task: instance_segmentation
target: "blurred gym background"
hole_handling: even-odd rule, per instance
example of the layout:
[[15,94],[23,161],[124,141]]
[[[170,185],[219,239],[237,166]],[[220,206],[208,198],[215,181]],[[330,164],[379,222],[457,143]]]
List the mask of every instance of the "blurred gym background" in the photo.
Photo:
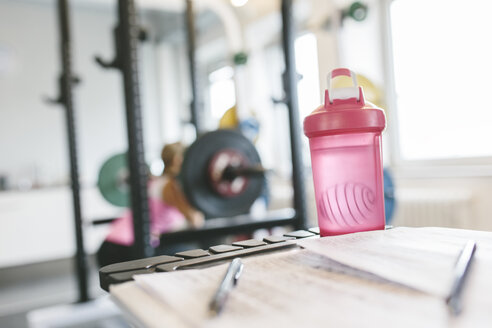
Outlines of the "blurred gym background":
[[[94,55],[112,59],[115,55],[113,29],[117,23],[116,0],[70,0],[73,71],[81,80],[74,88],[74,99],[84,243],[89,265],[89,294],[94,301],[87,307],[69,308],[79,298],[73,262],[76,246],[65,117],[63,110],[46,101],[59,93],[60,58],[57,2],[53,0],[0,0],[0,327],[41,327],[47,321],[58,327],[126,327],[121,315],[99,287],[94,254],[109,231],[109,224],[92,224],[101,219],[119,217],[125,209],[105,200],[98,185],[100,170],[110,157],[128,150],[124,95],[120,74],[115,70],[104,70],[94,62]],[[297,89],[300,122],[321,103],[326,84],[326,74],[335,67],[348,67],[355,71],[369,101],[385,109],[388,120],[383,152],[386,172],[387,221],[394,225],[419,226],[438,226],[490,230],[491,155],[489,126],[492,121],[488,103],[486,83],[491,73],[490,52],[482,43],[491,24],[485,15],[485,1],[453,1],[366,0],[362,3],[345,0],[295,0],[293,6],[295,29],[295,65],[299,78]],[[201,96],[202,128],[210,132],[233,120],[232,111],[246,121],[241,132],[249,133],[263,165],[268,171],[268,202],[263,203],[268,211],[292,207],[293,197],[289,119],[284,102],[283,76],[285,67],[282,39],[281,1],[243,0],[195,1],[196,57],[196,84]],[[143,137],[146,164],[153,175],[162,173],[161,149],[164,144],[180,141],[190,146],[197,137],[190,110],[192,98],[184,0],[141,0],[136,2],[139,24],[145,29],[146,38],[138,44]],[[299,123],[308,226],[317,226],[308,144]],[[63,310],[70,314],[64,322]]]

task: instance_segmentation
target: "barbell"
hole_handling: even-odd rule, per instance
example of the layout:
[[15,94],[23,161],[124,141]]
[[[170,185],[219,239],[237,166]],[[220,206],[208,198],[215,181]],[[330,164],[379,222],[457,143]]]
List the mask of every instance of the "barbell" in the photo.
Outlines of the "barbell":
[[[254,202],[261,194],[264,187],[264,180],[265,170],[262,166],[258,152],[252,143],[239,132],[224,129],[209,132],[201,136],[186,150],[180,174],[178,179],[189,202],[196,208],[203,212],[207,218],[222,217],[229,217],[247,213]],[[130,187],[128,183],[128,171],[126,154],[119,154],[109,158],[102,166],[98,178],[98,187],[103,197],[113,205],[126,207],[130,207]]]

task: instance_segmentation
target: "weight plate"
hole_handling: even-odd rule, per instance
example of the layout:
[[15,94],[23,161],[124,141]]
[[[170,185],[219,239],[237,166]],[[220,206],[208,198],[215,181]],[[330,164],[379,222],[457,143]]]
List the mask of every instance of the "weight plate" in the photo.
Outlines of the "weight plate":
[[217,130],[203,135],[192,144],[186,152],[181,171],[181,181],[185,194],[192,205],[203,212],[207,218],[222,217],[228,217],[248,213],[250,208],[253,203],[260,195],[262,190],[264,177],[254,176],[246,177],[247,181],[240,193],[226,196],[217,192],[210,179],[210,165],[215,156],[221,152],[233,150],[236,153],[240,154],[247,161],[248,165],[257,166],[261,164],[260,158],[253,144],[246,138],[238,132],[231,130]]
[[384,192],[385,208],[385,212],[386,224],[391,224],[395,208],[395,194],[393,180],[391,175],[388,169],[383,169],[384,187]]
[[121,153],[113,156],[106,160],[100,170],[99,173],[97,185],[102,195],[107,201],[116,206],[125,207],[130,207],[130,190],[128,182],[129,172],[127,164],[127,153]]

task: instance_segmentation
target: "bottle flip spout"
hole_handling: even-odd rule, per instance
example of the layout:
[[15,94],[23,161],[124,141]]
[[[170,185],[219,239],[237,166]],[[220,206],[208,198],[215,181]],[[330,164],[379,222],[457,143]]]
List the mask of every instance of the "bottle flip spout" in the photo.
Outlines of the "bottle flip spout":
[[[362,88],[358,87],[356,75],[353,71],[345,68],[338,68],[330,72],[327,77],[327,84],[328,88],[326,94],[325,101],[325,105],[333,104],[335,100],[344,100],[354,98],[356,99],[357,103],[364,99],[362,92]],[[332,79],[338,76],[347,76],[352,78],[353,85],[352,87],[336,88],[332,88]]]

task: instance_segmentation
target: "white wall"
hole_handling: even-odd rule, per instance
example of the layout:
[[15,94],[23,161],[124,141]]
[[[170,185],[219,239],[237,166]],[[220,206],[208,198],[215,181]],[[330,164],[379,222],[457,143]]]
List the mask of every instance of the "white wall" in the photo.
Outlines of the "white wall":
[[8,57],[3,59],[10,68],[0,76],[0,149],[1,159],[0,170],[3,174],[8,173],[13,182],[22,176],[32,177],[35,167],[41,178],[56,182],[66,179],[67,175],[63,123],[63,113],[60,109],[50,107],[42,103],[41,99],[42,95],[54,95],[56,90],[57,56],[55,43],[56,37],[55,16],[51,7],[32,5],[28,6],[9,1],[0,3],[0,43],[8,52]]
[[[0,47],[6,48],[11,55],[7,58],[13,68],[0,76],[0,155],[0,173],[8,174],[13,185],[22,177],[31,179],[38,178],[40,183],[47,185],[67,183],[69,173],[64,114],[61,106],[50,106],[41,101],[43,95],[56,96],[58,92],[57,80],[60,70],[58,40],[58,27],[53,2],[38,4],[4,0],[0,5]],[[74,71],[83,81],[74,90],[81,181],[91,185],[96,181],[100,166],[112,154],[126,150],[127,143],[121,74],[116,70],[103,70],[94,63],[93,57],[96,53],[107,59],[112,59],[114,55],[112,30],[116,20],[116,8],[106,7],[79,6],[71,7]],[[152,43],[143,44],[140,54],[141,66],[142,100],[146,148],[150,150],[149,157],[154,157],[161,147],[161,143],[158,115],[159,109]]]

